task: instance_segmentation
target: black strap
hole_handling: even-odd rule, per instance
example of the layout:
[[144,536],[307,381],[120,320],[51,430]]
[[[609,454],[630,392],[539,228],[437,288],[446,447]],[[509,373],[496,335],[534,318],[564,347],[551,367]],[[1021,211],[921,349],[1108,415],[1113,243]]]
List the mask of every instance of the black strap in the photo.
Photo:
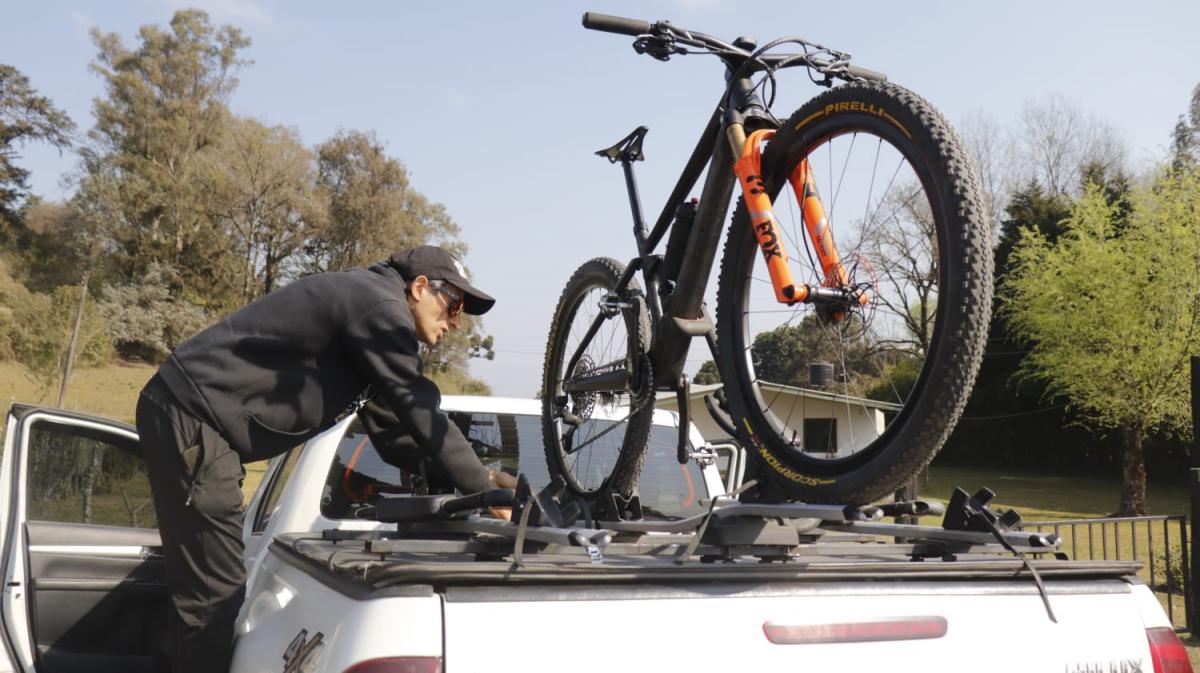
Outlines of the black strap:
[[1032,565],[1027,557],[1011,545],[1001,533],[997,526],[988,517],[979,517],[979,519],[985,522],[992,534],[1000,543],[1004,548],[1014,554],[1022,561],[1023,565],[1030,573],[1034,580],[1050,620],[1054,623],[1058,622],[1049,601],[1048,596],[1039,572]]
[[513,555],[515,568],[519,568],[523,567],[523,550],[526,534],[533,509],[532,501],[527,500],[523,507],[517,530],[517,534],[514,543],[514,550]]

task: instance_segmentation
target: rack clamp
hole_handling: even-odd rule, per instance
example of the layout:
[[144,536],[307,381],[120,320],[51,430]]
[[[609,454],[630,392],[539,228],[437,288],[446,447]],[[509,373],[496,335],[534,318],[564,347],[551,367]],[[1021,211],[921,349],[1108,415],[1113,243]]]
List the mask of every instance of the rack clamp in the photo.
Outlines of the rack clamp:
[[995,528],[1001,531],[1010,531],[1019,528],[1022,518],[1015,510],[1010,509],[998,514],[989,509],[988,505],[996,495],[993,491],[985,487],[969,497],[963,489],[955,488],[947,508],[941,527],[947,530],[990,532]]

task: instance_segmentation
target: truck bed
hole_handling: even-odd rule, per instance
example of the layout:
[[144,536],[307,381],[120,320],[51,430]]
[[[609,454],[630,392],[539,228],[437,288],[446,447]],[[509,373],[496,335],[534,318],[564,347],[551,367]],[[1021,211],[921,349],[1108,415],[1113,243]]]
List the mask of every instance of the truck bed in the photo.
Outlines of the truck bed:
[[[662,670],[665,665],[693,671],[792,668],[802,660],[806,671],[879,670],[903,661],[905,670],[976,671],[1151,670],[1146,629],[1160,624],[1142,621],[1158,609],[1149,590],[1134,576],[1141,564],[1130,561],[1072,561],[1041,553],[1028,561],[1041,577],[1041,589],[1023,560],[997,546],[913,560],[930,549],[864,537],[828,535],[778,554],[700,545],[681,557],[679,544],[654,544],[653,536],[612,540],[599,558],[583,549],[531,543],[516,556],[513,541],[482,536],[398,537],[393,532],[339,532],[278,535],[269,548],[270,587],[252,601],[251,622],[262,632],[256,643],[291,639],[299,629],[324,636],[329,662],[384,656],[434,657],[445,673],[488,669],[540,672],[571,671]],[[269,648],[239,653],[239,661],[257,661],[275,654]]]

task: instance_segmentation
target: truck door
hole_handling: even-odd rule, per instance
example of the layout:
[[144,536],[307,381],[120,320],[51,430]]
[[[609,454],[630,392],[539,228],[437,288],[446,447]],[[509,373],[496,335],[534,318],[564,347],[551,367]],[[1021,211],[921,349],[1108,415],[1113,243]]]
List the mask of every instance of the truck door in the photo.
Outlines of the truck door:
[[0,569],[5,583],[0,608],[5,646],[15,670],[60,673],[67,671],[168,671],[166,625],[169,604],[155,514],[144,464],[138,454],[137,435],[131,426],[69,412],[14,405],[8,414],[0,472],[0,539],[4,543]]

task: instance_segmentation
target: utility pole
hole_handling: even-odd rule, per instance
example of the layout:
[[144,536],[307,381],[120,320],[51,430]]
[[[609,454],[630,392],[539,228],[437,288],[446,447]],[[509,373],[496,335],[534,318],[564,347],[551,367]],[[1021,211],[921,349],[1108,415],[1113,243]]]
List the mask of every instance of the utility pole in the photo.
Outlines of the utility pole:
[[62,408],[65,400],[70,373],[73,367],[79,334],[86,304],[90,275],[90,269],[85,271],[81,283],[79,301],[72,330],[70,334],[66,356],[63,361],[60,387],[57,400],[57,407]]

